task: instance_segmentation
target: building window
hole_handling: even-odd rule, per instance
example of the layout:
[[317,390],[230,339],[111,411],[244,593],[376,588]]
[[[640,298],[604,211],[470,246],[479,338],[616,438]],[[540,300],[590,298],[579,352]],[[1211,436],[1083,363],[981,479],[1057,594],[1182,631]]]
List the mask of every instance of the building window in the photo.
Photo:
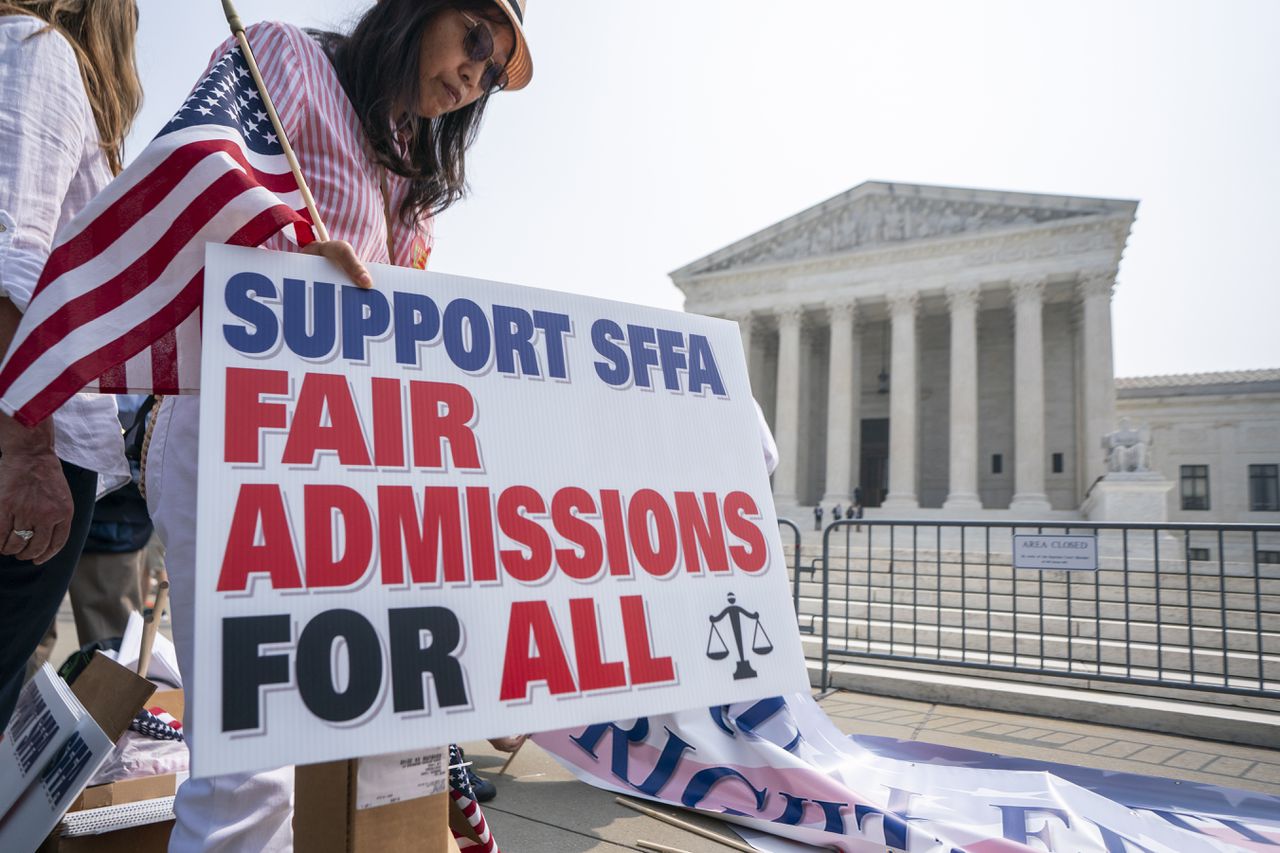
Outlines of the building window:
[[1260,550],[1256,551],[1256,561],[1260,564],[1280,564],[1280,550]]
[[993,454],[991,462],[991,470],[993,474],[1001,474],[1003,470],[1003,459],[1002,454]]
[[1180,470],[1181,494],[1181,509],[1186,510],[1210,510],[1209,487],[1209,467],[1205,465],[1181,465]]
[[1211,558],[1209,548],[1193,547],[1187,548],[1187,559],[1190,561],[1209,561]]
[[1056,474],[1064,472],[1064,454],[1059,452],[1052,454],[1052,472]]
[[1249,483],[1250,505],[1251,511],[1280,511],[1280,465],[1273,464],[1249,465]]

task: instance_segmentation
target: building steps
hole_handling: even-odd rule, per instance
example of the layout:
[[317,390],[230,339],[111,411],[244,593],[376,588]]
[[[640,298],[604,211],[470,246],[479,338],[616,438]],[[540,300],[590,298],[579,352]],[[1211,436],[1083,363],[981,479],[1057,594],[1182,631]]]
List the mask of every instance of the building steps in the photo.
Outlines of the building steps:
[[[826,686],[932,703],[964,706],[1123,727],[1274,748],[1280,745],[1280,713],[1274,705],[1264,709],[1224,706],[1180,698],[1174,699],[1109,692],[1101,687],[1083,690],[1077,685],[1059,685],[903,667],[877,662],[832,661]],[[816,686],[820,678],[820,663],[808,661],[811,680]]]

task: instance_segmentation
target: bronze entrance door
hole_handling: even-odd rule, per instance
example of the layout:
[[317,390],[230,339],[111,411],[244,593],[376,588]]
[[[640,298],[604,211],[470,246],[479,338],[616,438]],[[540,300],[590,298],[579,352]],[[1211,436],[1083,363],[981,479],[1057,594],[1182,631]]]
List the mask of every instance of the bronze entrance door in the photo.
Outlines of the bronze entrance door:
[[889,419],[865,419],[861,421],[861,455],[859,473],[859,482],[865,507],[880,507],[888,492],[889,440]]

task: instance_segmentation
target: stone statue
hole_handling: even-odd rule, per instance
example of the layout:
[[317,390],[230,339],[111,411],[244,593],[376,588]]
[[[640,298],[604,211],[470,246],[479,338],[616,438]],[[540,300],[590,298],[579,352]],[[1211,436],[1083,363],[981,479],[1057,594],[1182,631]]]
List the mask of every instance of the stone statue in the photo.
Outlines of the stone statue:
[[1127,418],[1122,418],[1118,429],[1106,435],[1103,440],[1103,447],[1107,453],[1107,469],[1109,473],[1143,473],[1151,471],[1149,460],[1150,430],[1145,427],[1134,427]]

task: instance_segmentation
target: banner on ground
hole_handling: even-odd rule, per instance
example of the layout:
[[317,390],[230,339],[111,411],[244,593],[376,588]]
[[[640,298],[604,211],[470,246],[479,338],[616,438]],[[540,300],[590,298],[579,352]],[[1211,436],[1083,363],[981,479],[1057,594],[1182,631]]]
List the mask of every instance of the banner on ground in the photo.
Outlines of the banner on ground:
[[585,782],[610,790],[712,813],[764,835],[750,836],[752,845],[769,852],[798,849],[775,838],[852,853],[1167,853],[1240,853],[1280,848],[1280,798],[1250,792],[1000,757],[932,745],[876,738],[852,739],[840,732],[808,693],[663,715],[634,718],[535,735],[536,741]]
[[197,776],[321,761],[752,698],[807,686],[759,431],[737,329],[726,321],[490,282],[374,265],[374,290],[343,285],[329,262],[306,256],[211,245],[206,257],[199,468],[195,715]]

